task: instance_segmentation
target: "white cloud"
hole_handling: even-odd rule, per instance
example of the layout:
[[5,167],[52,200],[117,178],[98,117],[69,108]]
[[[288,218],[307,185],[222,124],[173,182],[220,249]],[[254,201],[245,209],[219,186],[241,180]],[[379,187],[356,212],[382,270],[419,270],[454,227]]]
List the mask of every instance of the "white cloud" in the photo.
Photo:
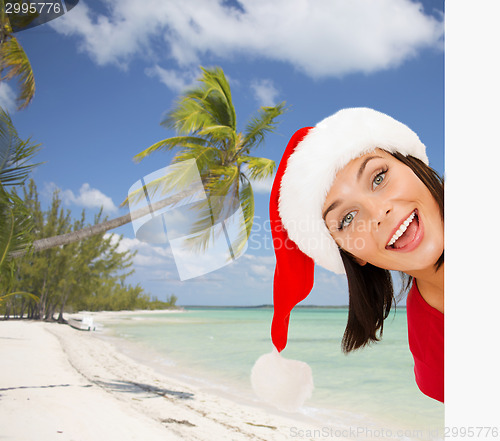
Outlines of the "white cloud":
[[250,247],[242,256],[227,266],[224,273],[228,280],[238,281],[237,283],[244,281],[258,290],[257,286],[262,287],[262,284],[267,284],[272,280],[274,273],[276,261],[274,255],[266,256],[251,254]]
[[[59,33],[81,36],[80,48],[91,56],[100,65],[111,63],[125,68],[133,57],[139,56],[157,63],[157,59],[167,56],[174,59],[180,67],[193,67],[204,56],[227,58],[236,55],[251,56],[288,63],[312,77],[340,76],[354,72],[368,73],[396,66],[426,47],[443,47],[444,22],[424,13],[421,5],[411,0],[287,0],[239,0],[241,9],[230,7],[220,0],[151,0],[139,2],[135,0],[102,0],[109,11],[109,16],[97,15],[82,1],[70,13],[50,23]],[[158,49],[162,40],[166,47]]]
[[158,65],[153,66],[155,67],[145,69],[145,73],[151,77],[156,77],[164,84],[170,89],[175,92],[180,92],[186,89],[194,84],[196,79],[199,75],[199,71],[184,71],[182,72],[170,69],[171,70],[164,69]]
[[333,290],[337,291],[344,290],[346,287],[347,278],[343,275],[339,275],[328,271],[323,268],[316,270],[315,279],[316,284],[322,284],[327,287],[329,287]]
[[84,183],[81,187],[78,195],[75,195],[72,190],[65,190],[59,189],[55,183],[49,183],[45,185],[45,194],[52,194],[54,190],[59,190],[62,201],[67,205],[76,205],[84,208],[97,209],[103,208],[103,212],[108,213],[114,213],[118,211],[118,207],[113,202],[111,198],[97,189],[91,188],[88,183]]
[[274,174],[272,177],[260,180],[251,180],[251,182],[252,188],[254,193],[257,193],[270,194],[272,187],[274,179]]
[[134,263],[139,266],[145,266],[149,267],[166,264],[165,263],[165,261],[157,256],[146,256],[141,254],[137,254],[134,258]]
[[253,89],[255,97],[260,106],[272,106],[276,105],[276,99],[278,95],[278,91],[273,84],[272,80],[266,79],[261,79],[259,80],[254,80],[251,84],[251,88]]
[[17,108],[16,101],[16,94],[12,88],[3,80],[0,84],[0,105],[2,108],[10,113],[15,112]]
[[[150,268],[159,266],[165,268],[172,266],[173,258],[168,246],[162,247],[143,242],[136,238],[131,238],[123,237],[120,241],[117,251],[120,252],[137,252],[133,259],[135,265]],[[120,235],[113,233],[106,233],[104,237],[106,238],[111,237],[112,244],[116,244],[120,238]]]
[[[274,174],[269,177],[264,179],[256,180],[252,179],[250,180],[253,192],[255,193],[270,194],[274,180],[275,176]],[[245,173],[248,177],[248,170],[247,166],[243,163],[242,169],[243,173]]]
[[89,54],[98,65],[115,64],[125,69],[131,57],[140,54],[146,56],[151,53],[149,47],[151,35],[155,33],[157,22],[154,12],[156,3],[159,7],[159,1],[149,1],[147,5],[142,2],[136,2],[132,0],[123,1],[103,0],[111,12],[110,16],[98,15],[88,7],[86,3],[82,1],[69,13],[49,23],[51,26],[64,35],[76,35],[84,38],[81,42],[80,49]]
[[105,233],[104,238],[108,238],[111,237],[111,242],[114,246],[119,240],[120,242],[116,252],[127,252],[132,251],[142,243],[138,239],[134,238],[133,239],[124,237],[120,240],[120,237],[121,236],[115,233]]
[[274,268],[276,263],[276,259],[274,253],[267,255],[257,255],[246,252],[239,260],[244,268],[252,267],[264,266],[270,268],[274,271]]
[[251,265],[250,268],[253,273],[258,277],[259,277],[264,280],[268,279],[273,275],[274,271],[274,266],[272,269],[270,266],[264,265]]

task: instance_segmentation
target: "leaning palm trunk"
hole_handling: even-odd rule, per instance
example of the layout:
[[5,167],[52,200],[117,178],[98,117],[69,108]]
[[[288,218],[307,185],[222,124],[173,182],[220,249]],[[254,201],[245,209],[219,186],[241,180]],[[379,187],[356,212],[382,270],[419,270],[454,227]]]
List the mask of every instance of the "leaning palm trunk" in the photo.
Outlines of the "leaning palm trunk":
[[[162,208],[169,205],[175,205],[192,194],[192,191],[188,190],[176,194],[152,204],[144,207],[122,216],[96,225],[86,227],[76,231],[48,238],[39,239],[34,241],[32,249],[35,252],[41,251],[55,247],[69,244],[75,242],[97,235],[104,233],[109,230],[117,228],[130,222],[134,219],[142,217]],[[26,249],[11,253],[10,256],[14,258],[19,257],[27,253]]]

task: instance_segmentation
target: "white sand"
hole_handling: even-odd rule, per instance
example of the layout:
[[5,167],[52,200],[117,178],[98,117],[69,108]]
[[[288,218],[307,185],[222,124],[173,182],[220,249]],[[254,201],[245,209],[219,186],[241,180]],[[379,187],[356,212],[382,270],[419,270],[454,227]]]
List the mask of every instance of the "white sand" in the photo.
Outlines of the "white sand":
[[292,414],[288,418],[205,392],[191,385],[163,376],[149,367],[139,364],[118,351],[108,342],[96,337],[92,332],[77,331],[65,325],[23,321],[2,321],[0,325],[0,358],[2,367],[0,377],[0,440],[47,441],[110,441],[145,440],[149,441],[200,440],[260,440],[264,441],[312,438],[298,436],[297,426],[305,436],[309,430],[319,429],[297,421]]

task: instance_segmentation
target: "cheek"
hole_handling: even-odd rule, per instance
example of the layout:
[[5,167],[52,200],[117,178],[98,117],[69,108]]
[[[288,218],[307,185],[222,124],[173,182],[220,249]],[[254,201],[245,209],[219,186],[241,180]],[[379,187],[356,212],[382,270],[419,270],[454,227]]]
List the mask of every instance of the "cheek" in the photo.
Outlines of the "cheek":
[[335,242],[343,249],[348,252],[357,257],[364,260],[368,260],[373,255],[374,249],[374,244],[369,234],[365,233],[357,233],[355,234],[345,234],[339,237],[335,237]]
[[444,242],[441,237],[437,236],[436,240],[431,240],[426,243],[422,250],[422,254],[426,256],[430,263],[433,263],[437,261],[443,252],[444,248]]
[[439,258],[444,248],[444,226],[438,206],[432,214],[428,219],[426,227],[427,232],[426,237],[427,240],[423,241],[424,251],[430,255],[432,260],[436,256]]
[[407,173],[403,173],[396,177],[397,183],[396,189],[398,195],[402,195],[406,198],[410,197],[413,198],[420,198],[425,197],[428,192],[427,187],[420,181],[416,175]]

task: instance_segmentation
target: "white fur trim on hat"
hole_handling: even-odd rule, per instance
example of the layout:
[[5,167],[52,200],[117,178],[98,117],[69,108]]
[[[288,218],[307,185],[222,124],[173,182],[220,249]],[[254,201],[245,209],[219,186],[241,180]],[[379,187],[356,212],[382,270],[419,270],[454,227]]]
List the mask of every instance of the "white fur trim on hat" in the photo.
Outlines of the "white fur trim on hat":
[[391,152],[398,152],[406,156],[411,155],[428,164],[425,146],[414,132],[405,125],[389,116],[369,108],[351,108],[341,110],[317,124],[297,146],[294,152],[290,157],[280,186],[279,209],[280,217],[290,239],[295,242],[301,251],[310,257],[318,264],[336,273],[346,273],[337,247],[328,230],[322,217],[322,207],[337,173],[352,160],[378,148]]

